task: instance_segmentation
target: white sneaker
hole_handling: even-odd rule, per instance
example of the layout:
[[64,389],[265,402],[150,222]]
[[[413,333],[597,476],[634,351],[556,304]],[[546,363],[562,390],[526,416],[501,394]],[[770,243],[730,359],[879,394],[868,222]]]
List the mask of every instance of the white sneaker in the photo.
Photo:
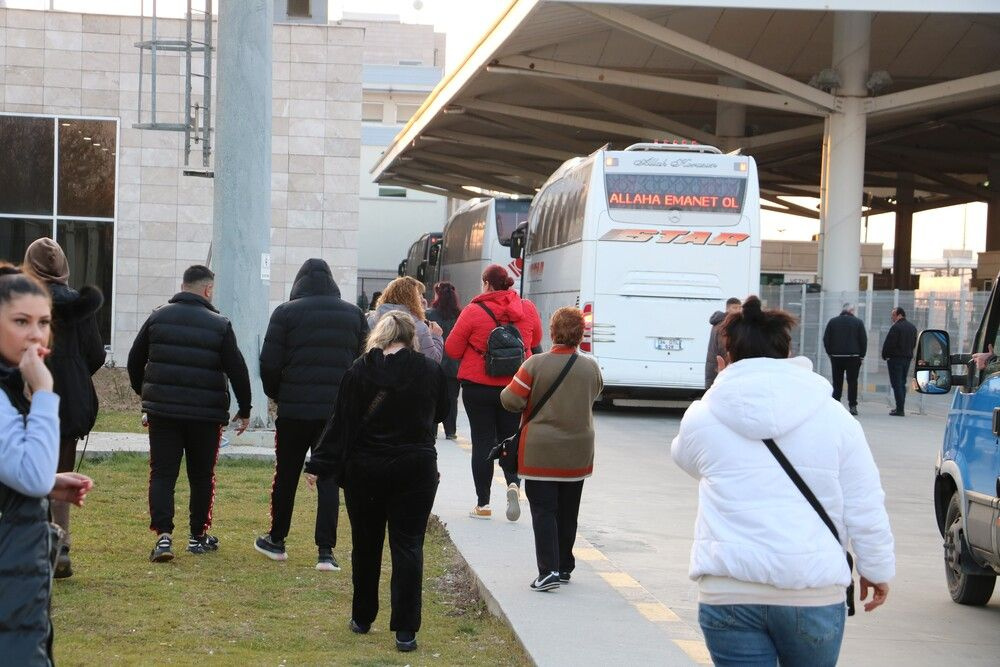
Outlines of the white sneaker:
[[508,520],[513,522],[519,519],[521,512],[519,504],[519,488],[515,483],[510,483],[507,489],[507,503],[506,516]]

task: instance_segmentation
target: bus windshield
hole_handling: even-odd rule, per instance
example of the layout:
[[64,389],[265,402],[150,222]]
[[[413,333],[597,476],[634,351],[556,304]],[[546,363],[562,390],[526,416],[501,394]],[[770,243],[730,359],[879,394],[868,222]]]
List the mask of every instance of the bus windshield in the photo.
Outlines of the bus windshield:
[[502,245],[509,245],[511,235],[519,224],[527,220],[531,203],[530,199],[508,200],[497,199],[495,203],[496,213],[496,224],[498,239]]
[[656,210],[688,211],[710,213],[740,213],[743,207],[747,181],[744,177],[699,176],[670,174],[629,174],[607,173],[605,183],[609,209]]

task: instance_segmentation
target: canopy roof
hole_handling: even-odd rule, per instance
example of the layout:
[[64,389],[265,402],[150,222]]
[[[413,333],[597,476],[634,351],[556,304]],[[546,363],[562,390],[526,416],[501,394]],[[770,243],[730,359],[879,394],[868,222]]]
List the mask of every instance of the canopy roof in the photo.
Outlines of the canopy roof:
[[[461,66],[442,81],[372,169],[375,180],[465,198],[475,195],[464,186],[531,195],[566,158],[588,153],[608,143],[617,148],[641,140],[687,139],[753,155],[759,164],[762,191],[776,209],[815,216],[816,212],[777,198],[792,195],[819,196],[824,120],[838,108],[836,73],[831,69],[834,11],[863,9],[870,4],[848,0],[732,0],[716,2],[514,0]],[[873,211],[891,210],[898,173],[913,174],[918,202],[916,210],[991,198],[985,185],[991,156],[1000,156],[1000,6],[990,0],[885,0],[872,15],[866,168],[865,181]],[[745,105],[745,123],[737,110],[739,130],[725,137],[719,124],[720,105]]]

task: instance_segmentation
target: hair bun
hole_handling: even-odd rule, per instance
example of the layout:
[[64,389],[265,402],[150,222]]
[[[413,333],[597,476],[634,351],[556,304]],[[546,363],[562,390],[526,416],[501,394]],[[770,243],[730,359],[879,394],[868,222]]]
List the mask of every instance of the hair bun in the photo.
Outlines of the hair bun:
[[749,296],[744,302],[742,306],[742,318],[746,321],[751,323],[755,322],[759,322],[763,320],[762,305],[760,299],[756,296]]
[[513,286],[514,285],[514,281],[509,275],[507,276],[506,276],[504,280],[505,288],[509,288]]

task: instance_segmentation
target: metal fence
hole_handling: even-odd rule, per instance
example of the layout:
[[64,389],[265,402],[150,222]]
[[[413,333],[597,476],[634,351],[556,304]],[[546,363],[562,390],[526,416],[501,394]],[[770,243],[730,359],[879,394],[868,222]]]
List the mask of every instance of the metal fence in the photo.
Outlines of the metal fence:
[[799,319],[799,325],[793,332],[793,354],[810,357],[817,372],[830,377],[830,361],[824,351],[822,338],[827,321],[840,313],[844,303],[855,304],[855,314],[865,323],[868,334],[868,349],[858,384],[864,400],[884,400],[892,406],[886,363],[880,358],[882,343],[891,325],[890,312],[896,305],[904,308],[907,317],[919,330],[934,328],[947,330],[951,336],[953,353],[966,352],[977,330],[989,296],[989,292],[935,292],[889,291],[847,292],[836,294],[808,292],[805,284],[762,287],[760,296],[766,307],[784,309]]

